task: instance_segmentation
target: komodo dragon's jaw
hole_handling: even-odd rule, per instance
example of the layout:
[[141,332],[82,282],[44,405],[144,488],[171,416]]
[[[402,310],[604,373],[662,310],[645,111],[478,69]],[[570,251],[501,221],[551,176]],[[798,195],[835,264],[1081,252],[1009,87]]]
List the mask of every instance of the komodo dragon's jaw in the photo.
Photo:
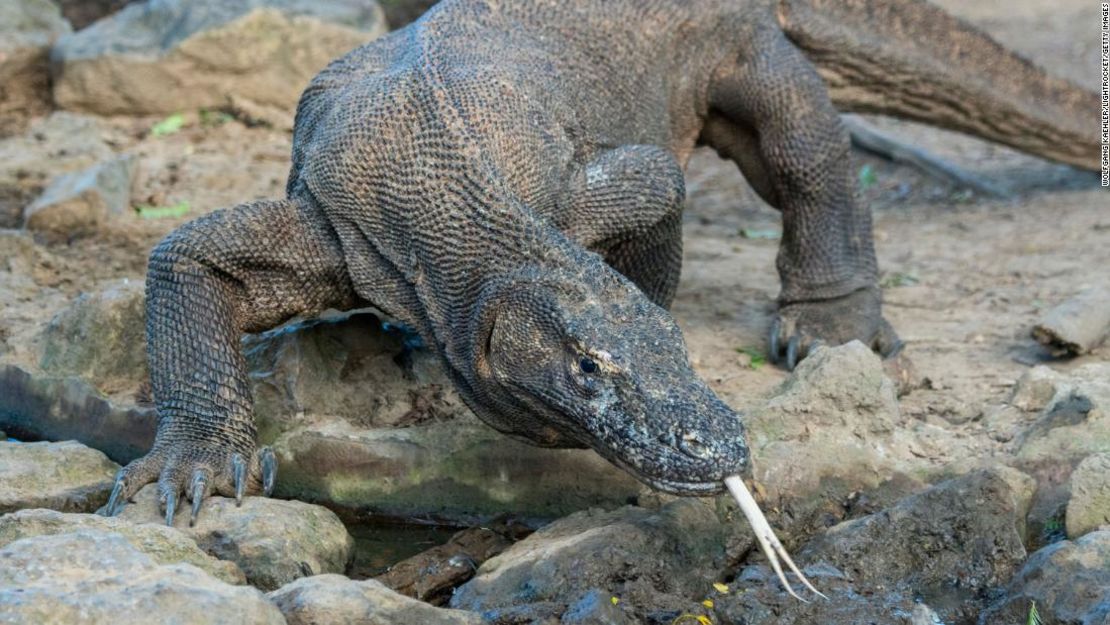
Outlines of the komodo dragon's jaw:
[[690,366],[682,336],[671,315],[656,305],[631,284],[615,276],[601,280],[601,287],[574,280],[553,280],[548,276],[544,283],[530,282],[506,287],[493,304],[477,345],[481,414],[494,427],[543,445],[550,444],[553,430],[561,438],[590,448],[654,488],[679,495],[708,495],[723,491],[725,476],[747,474],[749,457],[742,417],[719,399],[697,376]]

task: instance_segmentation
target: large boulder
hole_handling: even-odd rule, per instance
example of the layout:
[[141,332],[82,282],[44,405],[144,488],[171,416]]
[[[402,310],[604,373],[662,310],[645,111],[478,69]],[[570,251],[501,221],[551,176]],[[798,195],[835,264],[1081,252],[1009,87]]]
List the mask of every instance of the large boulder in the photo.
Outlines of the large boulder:
[[55,39],[72,29],[52,0],[0,0],[0,137],[19,131],[26,117],[48,110],[50,98],[50,78],[48,60],[49,48]]
[[234,100],[291,112],[308,81],[332,59],[387,32],[380,7],[372,0],[149,0],[129,5],[117,13],[58,41],[52,52],[55,102],[63,108],[106,114],[157,114],[202,108],[224,107]]
[[1010,625],[1027,622],[1031,604],[1035,603],[1043,623],[1061,623],[1083,625],[1105,625],[1110,622],[1110,527],[1087,534],[1077,540],[1054,543],[1032,554],[1010,584],[1004,597],[982,614],[979,620],[979,625]]
[[478,615],[458,610],[437,608],[399,594],[372,580],[354,581],[340,575],[318,575],[297,580],[269,594],[268,598],[280,609],[289,625],[314,625],[328,623],[357,623],[361,625],[392,625],[400,623],[419,623],[425,625],[478,625],[484,622]]
[[42,509],[28,509],[0,516],[0,547],[20,539],[36,536],[67,534],[87,529],[118,534],[133,546],[160,564],[188,563],[225,582],[233,584],[244,584],[246,580],[243,573],[236,564],[213,557],[201,551],[195,542],[180,532],[164,525],[150,524],[135,524],[125,520],[93,514],[64,513]]
[[119,534],[89,529],[69,533],[22,538],[0,548],[0,623],[79,623],[91,625],[134,625],[159,622],[183,625],[222,623],[249,625],[285,625],[281,613],[257,590],[251,587],[230,585],[211,576],[191,564],[161,564]]
[[40,365],[45,373],[56,376],[78,376],[95,385],[98,390],[107,393],[136,388],[147,377],[145,349],[146,345],[144,315],[145,294],[143,281],[122,279],[94,293],[84,293],[56,315],[44,329],[42,334],[43,354]]
[[[175,517],[174,527],[193,539],[201,549],[218,558],[235,562],[244,572],[249,583],[264,590],[273,590],[296,579],[309,575],[344,572],[351,556],[354,541],[336,515],[325,508],[296,501],[286,501],[262,497],[246,497],[240,508],[232,498],[212,497],[207,499],[195,526],[189,527],[189,511],[183,510]],[[160,510],[156,485],[148,485],[142,489],[118,516],[131,522],[159,524],[165,522]]]
[[24,215],[24,227],[55,240],[70,240],[77,237],[95,234],[107,221],[110,215],[123,215],[130,207],[131,188],[137,162],[132,156],[121,156],[98,164],[81,171],[64,174],[51,181],[40,197],[25,208]]
[[616,596],[622,612],[645,620],[651,614],[687,609],[699,605],[693,599],[713,590],[713,584],[729,563],[731,535],[748,530],[737,522],[723,523],[710,501],[680,498],[657,511],[628,506],[609,512],[594,510],[579,512],[549,524],[483,564],[473,579],[457,589],[450,602],[451,607],[486,613],[529,605],[561,615],[588,595],[601,590],[607,600]]
[[26,508],[48,508],[70,512],[90,512],[107,502],[118,467],[101,452],[72,441],[56,443],[25,443],[0,441],[0,513]]
[[276,491],[279,496],[317,502],[353,511],[406,518],[420,516],[455,521],[492,516],[506,512],[551,518],[593,506],[619,506],[638,496],[644,487],[631,476],[589,450],[540,448],[513,441],[469,415],[452,420],[400,428],[361,429],[341,420],[327,420],[290,431],[274,443],[280,466]]
[[1077,538],[1104,525],[1110,525],[1110,452],[1092,455],[1080,463],[1070,477],[1070,495],[1065,514],[1067,535],[1072,538]]

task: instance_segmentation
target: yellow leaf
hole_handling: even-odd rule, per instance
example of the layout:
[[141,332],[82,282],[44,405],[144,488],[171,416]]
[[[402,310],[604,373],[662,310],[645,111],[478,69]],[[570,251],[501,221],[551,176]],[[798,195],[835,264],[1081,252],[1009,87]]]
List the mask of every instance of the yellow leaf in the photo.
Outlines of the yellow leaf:
[[612,596],[611,598],[611,602],[613,605],[617,605],[619,602],[619,598],[615,596]]
[[723,594],[727,594],[730,589],[726,584],[720,583],[713,583],[713,587],[719,592]]
[[698,616],[697,619],[700,625],[713,625],[711,620],[708,617],[704,616]]
[[708,608],[712,609],[714,607],[714,603],[711,599],[707,599],[702,601],[702,605]]

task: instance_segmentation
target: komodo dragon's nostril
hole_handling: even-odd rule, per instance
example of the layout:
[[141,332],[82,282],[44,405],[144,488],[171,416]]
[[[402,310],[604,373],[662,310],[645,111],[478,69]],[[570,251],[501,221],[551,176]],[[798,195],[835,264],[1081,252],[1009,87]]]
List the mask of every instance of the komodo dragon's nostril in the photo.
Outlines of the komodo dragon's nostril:
[[709,459],[712,455],[712,450],[710,446],[699,438],[698,434],[691,432],[687,432],[681,437],[678,443],[678,447],[681,452],[695,459]]

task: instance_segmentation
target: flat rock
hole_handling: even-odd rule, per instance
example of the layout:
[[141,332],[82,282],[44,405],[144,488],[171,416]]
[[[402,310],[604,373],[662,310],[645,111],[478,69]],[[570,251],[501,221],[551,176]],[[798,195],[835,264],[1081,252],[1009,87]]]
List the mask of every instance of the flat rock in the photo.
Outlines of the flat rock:
[[486,613],[529,604],[561,606],[560,614],[581,600],[585,594],[598,590],[618,598],[624,609],[642,619],[650,613],[698,605],[687,598],[708,592],[728,561],[726,550],[730,532],[748,530],[737,522],[723,523],[710,502],[694,499],[679,499],[656,511],[628,506],[609,512],[594,510],[579,512],[549,524],[483,564],[474,579],[459,587],[450,601],[451,607]]
[[54,443],[44,442],[28,443],[0,441],[0,514],[26,508],[48,508],[68,512],[91,512],[106,502],[111,490],[115,475],[119,468],[101,452],[72,441]]
[[50,88],[48,54],[51,45],[55,39],[71,30],[69,23],[64,19],[58,7],[49,0],[0,0],[0,137],[19,131],[26,117],[49,110]]
[[153,407],[140,407],[131,402],[121,402],[105,397],[87,381],[75,376],[51,376],[26,367],[10,364],[0,364],[0,428],[18,439],[75,440],[102,451],[114,461],[123,464],[146,453],[152,447],[158,418]]
[[400,623],[418,623],[426,625],[478,625],[484,622],[477,614],[456,610],[437,608],[399,594],[374,580],[354,581],[341,575],[326,574],[298,579],[267,595],[284,615],[288,625],[313,625],[329,623],[357,623],[361,625],[394,625]]
[[1071,492],[1065,514],[1067,535],[1071,538],[1077,538],[1104,525],[1110,525],[1110,452],[1090,455],[1077,466],[1070,479],[1070,488]]
[[30,537],[14,541],[0,549],[0,623],[79,623],[91,625],[146,625],[153,621],[181,625],[228,623],[248,625],[284,625],[282,614],[252,587],[230,585],[211,576],[191,564],[162,564],[136,547],[120,534],[83,528],[71,533]]
[[110,215],[124,214],[130,206],[130,197],[137,161],[133,156],[122,156],[99,163],[81,171],[64,174],[50,182],[40,197],[24,210],[24,228],[48,235],[53,238],[66,240],[95,233],[104,225]]
[[1033,336],[1057,355],[1077,355],[1089,352],[1099,345],[1110,331],[1110,288],[1101,287],[1087,289],[1050,310],[1033,329]]
[[979,625],[1010,625],[1027,622],[1030,605],[1035,602],[1043,623],[1061,623],[1087,625],[1105,625],[1110,622],[1110,527],[1084,535],[1075,541],[1062,541],[1048,546],[1032,554],[1010,584],[1004,597],[982,614],[979,620]]
[[[335,514],[326,508],[300,502],[260,497],[245,497],[241,507],[237,507],[234,500],[221,497],[212,497],[207,500],[195,526],[189,527],[189,510],[181,510],[175,518],[174,527],[194,540],[202,550],[218,558],[235,562],[243,571],[249,584],[265,590],[274,590],[302,576],[343,572],[351,556],[353,540]],[[158,502],[156,486],[152,484],[143,488],[118,516],[123,519],[138,523],[165,523]]]
[[145,326],[145,289],[142,281],[123,279],[109,285],[100,291],[82,294],[51,320],[42,333],[43,354],[40,365],[45,374],[57,376],[78,376],[93,384],[100,390],[107,393],[126,388],[136,388],[147,376]]
[[353,511],[408,518],[415,516],[459,522],[506,513],[519,513],[551,518],[593,506],[621,506],[644,489],[639,482],[592,451],[577,449],[545,449],[513,441],[469,415],[452,420],[402,428],[361,429],[341,420],[325,420],[287,432],[273,444],[280,466],[276,491],[279,496],[317,502]]
[[61,38],[52,50],[55,101],[63,108],[106,114],[162,114],[194,109],[224,107],[232,96],[291,112],[308,81],[332,59],[387,32],[379,5],[371,0],[149,0],[135,3],[81,31]]
[[809,543],[797,554],[797,562],[830,564],[845,574],[855,592],[880,594],[890,589],[900,589],[910,596],[919,596],[939,609],[945,622],[962,622],[977,613],[976,603],[988,590],[1005,585],[1027,556],[1023,541],[1025,522],[1034,491],[1035,480],[1013,469],[1000,467],[957,477],[914,495],[881,512],[835,525]]
[[243,572],[232,562],[217,559],[201,551],[194,541],[175,529],[163,525],[147,524],[135,524],[124,520],[93,514],[64,513],[41,509],[19,510],[0,517],[0,547],[17,540],[34,536],[65,534],[87,529],[118,534],[134,547],[160,564],[188,563],[225,582],[233,584],[242,584],[246,582]]

